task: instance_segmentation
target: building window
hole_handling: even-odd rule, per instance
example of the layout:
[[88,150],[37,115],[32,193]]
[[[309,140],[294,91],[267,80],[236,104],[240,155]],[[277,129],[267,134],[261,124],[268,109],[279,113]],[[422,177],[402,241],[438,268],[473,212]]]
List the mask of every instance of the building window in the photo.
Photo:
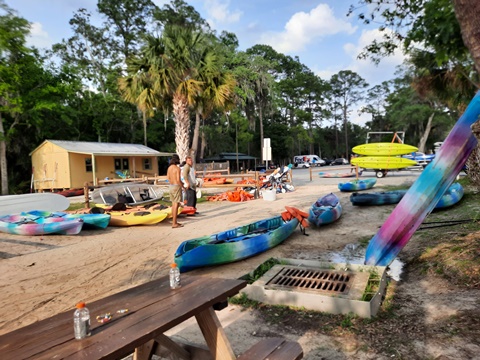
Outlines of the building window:
[[115,171],[120,170],[118,171],[122,171],[129,170],[129,160],[128,158],[124,158],[120,159],[121,158],[116,158],[115,157],[114,162]]
[[85,158],[85,166],[86,172],[92,172],[93,170],[92,163],[92,159],[90,158]]
[[147,158],[143,159],[143,170],[151,170],[151,160],[150,158]]

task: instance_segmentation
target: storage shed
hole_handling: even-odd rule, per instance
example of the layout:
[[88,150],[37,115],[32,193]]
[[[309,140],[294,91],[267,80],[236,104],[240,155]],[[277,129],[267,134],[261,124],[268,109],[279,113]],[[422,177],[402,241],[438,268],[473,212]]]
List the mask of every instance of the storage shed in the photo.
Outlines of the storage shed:
[[92,185],[97,185],[97,179],[118,178],[118,174],[127,174],[133,178],[158,175],[158,165],[157,156],[171,156],[172,153],[160,152],[143,145],[135,144],[109,143],[85,142],[54,140],[46,140],[30,153],[32,161],[32,183],[35,191],[62,189],[68,189],[83,188],[85,183]]

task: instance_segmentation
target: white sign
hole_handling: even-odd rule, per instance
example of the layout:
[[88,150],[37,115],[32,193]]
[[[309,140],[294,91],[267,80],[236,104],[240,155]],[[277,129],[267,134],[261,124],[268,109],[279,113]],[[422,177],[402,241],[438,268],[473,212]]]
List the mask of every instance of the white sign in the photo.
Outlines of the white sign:
[[262,152],[263,161],[271,161],[272,159],[272,155],[271,148],[270,144],[271,144],[270,140],[272,140],[269,138],[264,138],[264,142]]

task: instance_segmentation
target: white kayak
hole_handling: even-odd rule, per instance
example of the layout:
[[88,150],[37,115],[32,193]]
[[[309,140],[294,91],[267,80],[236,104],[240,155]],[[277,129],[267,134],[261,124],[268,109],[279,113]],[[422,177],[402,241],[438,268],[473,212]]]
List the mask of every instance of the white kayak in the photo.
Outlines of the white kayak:
[[0,215],[8,215],[22,212],[26,212],[35,210],[54,211],[61,211],[65,210],[69,207],[70,203],[68,199],[61,195],[53,193],[34,193],[30,194],[8,195],[0,196]]

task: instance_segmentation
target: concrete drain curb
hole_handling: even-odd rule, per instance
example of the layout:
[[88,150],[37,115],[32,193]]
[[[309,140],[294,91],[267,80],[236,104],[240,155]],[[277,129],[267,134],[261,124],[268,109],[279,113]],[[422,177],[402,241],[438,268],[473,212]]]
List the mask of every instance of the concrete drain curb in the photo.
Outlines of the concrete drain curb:
[[[272,305],[283,305],[336,314],[343,314],[354,313],[361,317],[368,318],[376,315],[381,304],[386,286],[386,267],[336,263],[292,259],[278,258],[279,264],[274,266],[259,279],[241,291],[250,299]],[[375,293],[369,301],[361,300],[366,290],[370,276],[373,271],[377,274],[378,282]]]

